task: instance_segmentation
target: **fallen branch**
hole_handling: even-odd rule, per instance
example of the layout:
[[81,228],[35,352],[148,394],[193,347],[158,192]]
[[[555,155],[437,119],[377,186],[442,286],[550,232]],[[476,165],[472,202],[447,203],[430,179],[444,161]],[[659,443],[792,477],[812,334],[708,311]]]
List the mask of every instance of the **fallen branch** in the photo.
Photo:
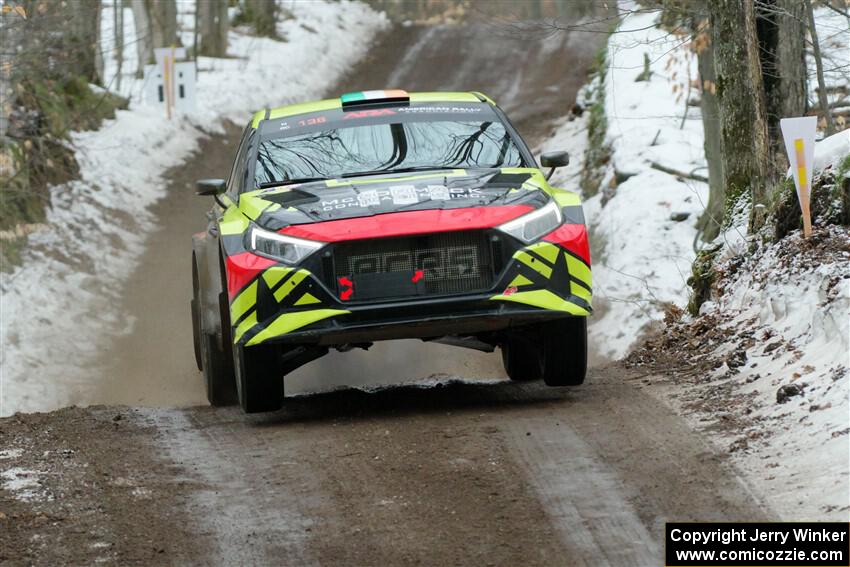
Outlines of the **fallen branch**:
[[658,170],[678,177],[685,178],[706,183],[709,181],[707,177],[694,173],[685,172],[668,167],[655,162],[651,162],[651,167]]

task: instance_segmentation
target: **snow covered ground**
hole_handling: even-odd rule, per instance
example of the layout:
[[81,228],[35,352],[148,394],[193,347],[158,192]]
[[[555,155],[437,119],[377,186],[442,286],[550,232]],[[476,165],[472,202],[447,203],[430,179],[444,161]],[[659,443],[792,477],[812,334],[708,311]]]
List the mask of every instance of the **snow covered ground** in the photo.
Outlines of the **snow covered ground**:
[[[653,168],[652,163],[676,170],[706,175],[703,153],[703,130],[698,106],[686,106],[688,77],[696,77],[696,61],[682,46],[683,38],[651,26],[658,20],[659,13],[642,13],[626,16],[619,28],[638,31],[616,33],[609,38],[604,107],[608,123],[607,142],[614,152],[599,193],[583,203],[593,245],[594,313],[590,329],[590,341],[601,356],[612,359],[622,358],[654,322],[662,320],[665,304],[687,302],[688,288],[686,282],[694,256],[695,224],[707,201],[707,184],[673,176]],[[544,146],[551,148],[573,146],[572,156],[580,156],[587,139],[585,114],[579,119],[565,123]],[[575,159],[572,171],[558,172],[553,181],[567,187],[576,187],[581,164]],[[648,81],[635,81],[644,70],[644,56],[649,57],[651,74]],[[616,175],[620,181],[612,191]]]
[[[116,301],[123,281],[130,275],[154,221],[147,208],[164,196],[163,171],[184,161],[207,133],[221,131],[225,119],[243,125],[255,109],[317,98],[365,54],[375,34],[389,24],[384,16],[357,2],[316,1],[287,3],[297,18],[278,23],[278,31],[287,42],[255,37],[231,30],[227,59],[200,58],[196,112],[168,122],[161,110],[141,104],[142,81],[133,79],[134,51],[132,12],[125,9],[126,64],[121,91],[131,97],[131,106],[96,131],[73,134],[73,142],[81,169],[81,179],[52,188],[46,227],[30,236],[21,267],[0,277],[0,417],[18,411],[40,411],[75,403],[74,391],[89,379],[84,370],[111,334],[128,331],[133,322],[114,319],[114,310],[102,307]],[[104,37],[110,37],[112,17],[108,4],[104,14]],[[104,76],[114,76],[115,62],[107,57]]]
[[[719,281],[714,284],[720,295],[703,304],[695,324],[707,319],[728,337],[708,347],[705,355],[725,362],[714,370],[706,384],[686,394],[674,394],[676,404],[693,403],[694,399],[712,397],[720,388],[728,413],[741,420],[742,428],[730,436],[721,434],[716,438],[722,443],[731,440],[734,459],[784,519],[847,521],[850,516],[850,322],[850,231],[846,226],[821,226],[815,217],[813,237],[806,241],[799,230],[775,243],[762,244],[746,235],[746,217],[742,214],[717,241],[724,244],[717,256]],[[845,130],[815,144],[814,187],[837,174],[840,162],[850,154],[850,130]],[[688,412],[696,423],[714,423],[716,406]],[[732,400],[746,400],[744,406]]]
[[[848,316],[850,312],[849,247],[818,264],[798,250],[806,245],[797,234],[748,258],[738,277],[729,282],[731,291],[716,303],[704,306],[704,314],[725,314],[724,328],[752,330],[755,342],[751,345],[733,342],[722,345],[716,354],[734,354],[745,364],[729,380],[735,381],[733,394],[749,399],[752,438],[744,449],[734,453],[736,462],[750,477],[755,478],[778,513],[787,520],[848,520],[850,516],[850,379]],[[834,227],[834,238],[847,242],[850,232]],[[729,370],[728,362],[715,371],[714,378],[723,380]]]

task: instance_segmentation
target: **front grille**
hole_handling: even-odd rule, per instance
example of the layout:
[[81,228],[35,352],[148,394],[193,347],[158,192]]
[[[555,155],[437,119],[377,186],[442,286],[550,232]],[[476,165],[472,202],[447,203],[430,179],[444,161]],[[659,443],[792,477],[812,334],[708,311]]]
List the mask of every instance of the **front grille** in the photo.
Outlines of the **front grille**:
[[336,244],[333,251],[333,282],[328,282],[330,289],[336,289],[341,300],[351,302],[380,299],[391,299],[421,295],[447,295],[471,293],[487,290],[493,285],[496,271],[493,259],[493,242],[485,231],[460,231],[401,237],[353,241]]

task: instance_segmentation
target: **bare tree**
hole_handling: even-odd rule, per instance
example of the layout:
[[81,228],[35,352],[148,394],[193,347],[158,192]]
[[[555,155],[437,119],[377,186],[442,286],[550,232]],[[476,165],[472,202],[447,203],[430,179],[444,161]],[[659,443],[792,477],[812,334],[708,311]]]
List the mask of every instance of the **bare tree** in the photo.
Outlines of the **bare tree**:
[[726,196],[736,196],[747,190],[751,198],[750,231],[757,231],[763,223],[766,215],[764,206],[767,190],[769,156],[765,101],[755,22],[754,6],[752,2],[736,0],[711,0],[709,4],[711,29],[717,79],[717,91],[720,113],[721,150]]
[[136,76],[139,77],[143,76],[145,66],[153,61],[153,46],[150,28],[150,21],[145,0],[130,0],[133,16],[136,38],[137,62],[137,67]]
[[704,134],[704,150],[708,171],[709,197],[706,208],[698,222],[697,227],[705,241],[713,240],[719,233],[725,213],[725,183],[721,149],[720,112],[716,89],[716,80],[714,56],[714,49],[706,21],[692,43],[696,45],[701,92],[700,103]]
[[769,107],[775,108],[781,117],[801,116],[805,113],[807,104],[807,79],[805,55],[805,35],[806,27],[805,22],[804,5],[798,0],[777,0],[777,4],[781,9],[778,22],[777,57],[777,69],[780,80],[778,92],[773,101],[768,101]]
[[122,75],[124,56],[124,5],[123,0],[113,0],[113,15],[114,37],[114,54],[117,68],[116,73],[116,89],[120,92],[122,80]]
[[756,6],[756,25],[758,36],[767,114],[768,132],[771,142],[772,157],[771,162],[779,165],[778,169],[784,169],[783,162],[782,138],[779,124],[780,118],[803,115],[806,109],[805,22],[805,5],[797,0],[761,0]]
[[[75,67],[79,75],[85,77],[89,82],[100,84],[102,79],[103,60],[99,46],[101,5],[100,0],[80,0],[72,3],[54,3],[47,8],[45,13],[54,15],[62,18],[65,30],[63,42],[67,57],[76,62]],[[35,10],[41,9],[35,6]]]
[[215,57],[222,57],[226,55],[228,26],[227,3],[223,1],[211,1],[199,1],[197,7],[198,11],[199,45],[199,54]]
[[131,0],[136,32],[138,60],[137,76],[141,77],[144,71],[144,66],[154,62],[154,48],[179,45],[179,39],[177,33],[177,9],[176,0]]
[[277,37],[276,26],[279,8],[276,2],[265,0],[243,0],[243,18],[253,27],[256,34],[262,36],[273,37]]
[[177,33],[177,7],[176,0],[145,0],[147,11],[149,18],[153,48],[163,47],[167,47],[179,45],[179,39]]
[[805,3],[807,11],[814,58],[815,60],[818,85],[818,97],[819,105],[826,121],[826,132],[828,136],[835,132],[835,127],[829,107],[825,82],[824,77],[822,60],[815,22],[815,19],[811,0],[805,0]]

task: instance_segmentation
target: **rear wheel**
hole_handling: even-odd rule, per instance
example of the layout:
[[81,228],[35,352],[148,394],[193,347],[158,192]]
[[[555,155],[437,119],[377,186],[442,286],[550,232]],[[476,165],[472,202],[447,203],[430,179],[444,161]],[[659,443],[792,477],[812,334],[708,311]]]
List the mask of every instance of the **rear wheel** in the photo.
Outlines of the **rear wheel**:
[[282,408],[284,394],[282,356],[279,348],[273,345],[260,345],[248,347],[241,345],[233,345],[233,358],[239,402],[243,410],[247,413],[270,412]]
[[516,381],[528,381],[540,379],[542,375],[541,354],[539,347],[530,339],[510,337],[501,347],[502,359],[505,370],[511,380]]
[[542,375],[545,383],[550,386],[571,386],[583,384],[585,378],[587,365],[587,321],[585,317],[570,317],[541,325],[542,363]]

